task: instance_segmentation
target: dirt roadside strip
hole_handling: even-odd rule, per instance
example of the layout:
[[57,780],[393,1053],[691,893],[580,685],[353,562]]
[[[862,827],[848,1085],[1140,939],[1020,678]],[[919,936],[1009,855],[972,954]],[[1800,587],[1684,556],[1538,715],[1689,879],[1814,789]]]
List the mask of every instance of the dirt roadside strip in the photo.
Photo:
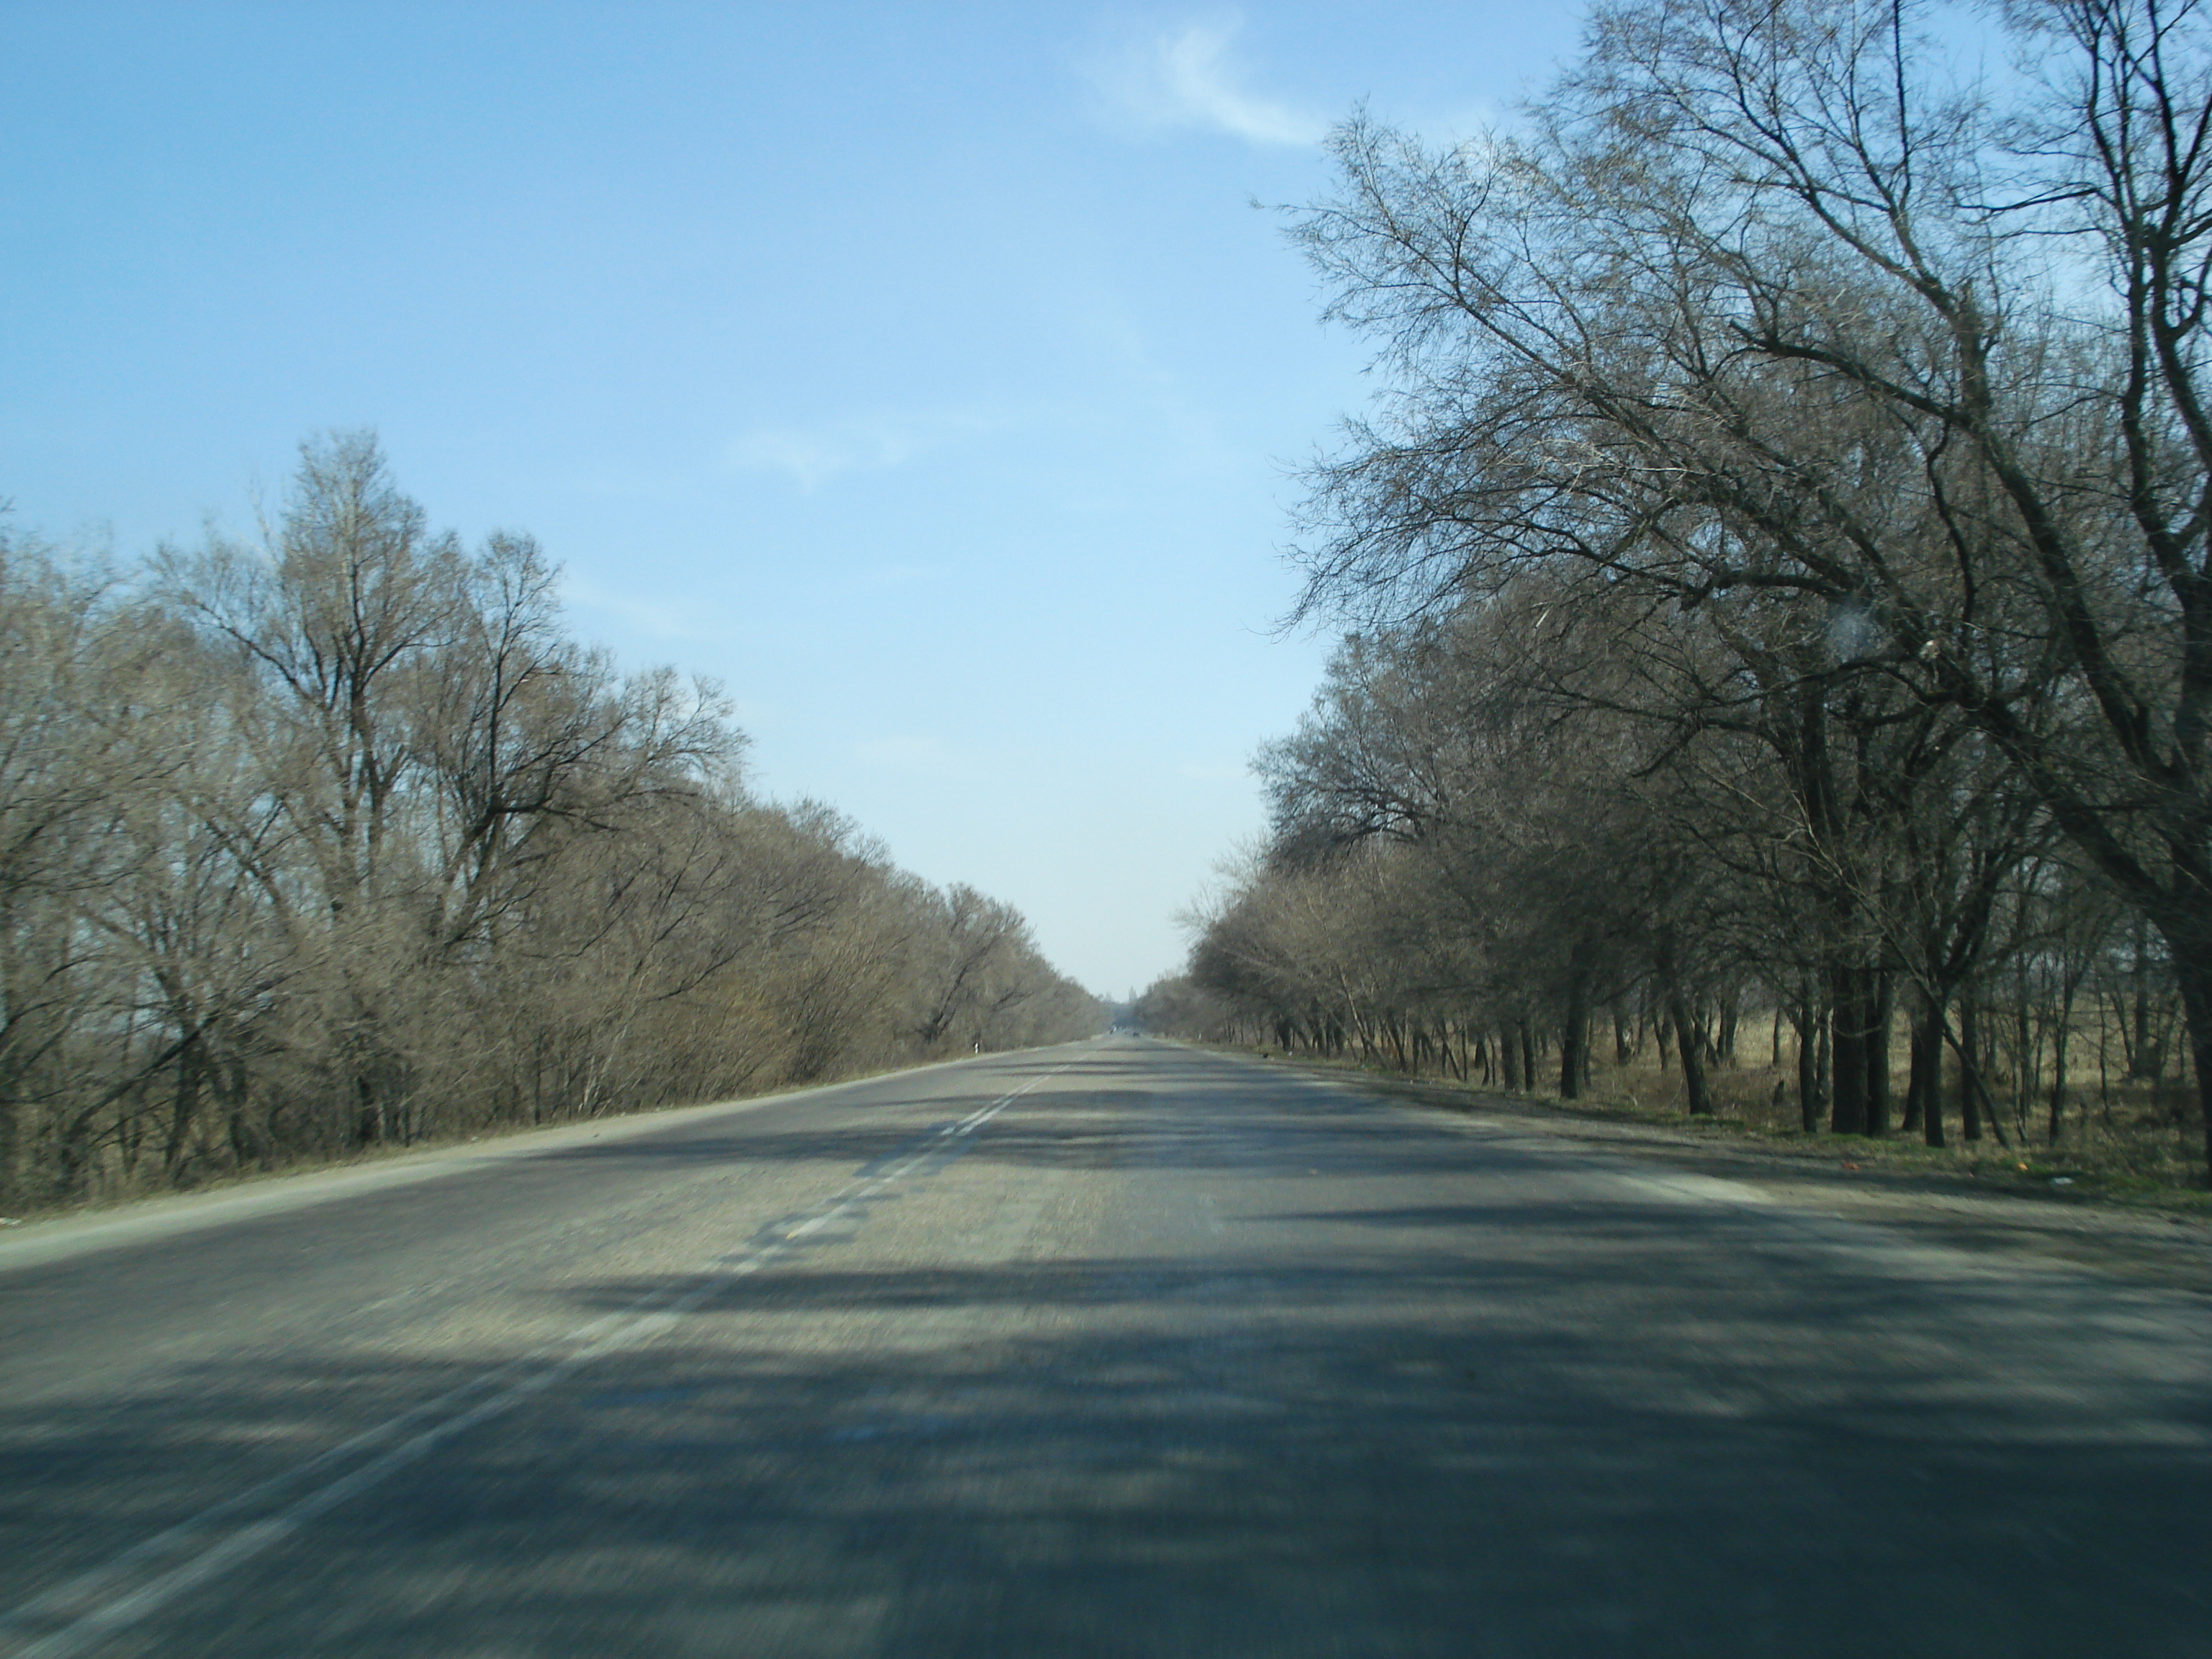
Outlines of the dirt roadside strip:
[[[2028,1187],[1998,1188],[1977,1177],[1941,1171],[1850,1167],[1848,1144],[1823,1139],[1793,1148],[1746,1139],[1726,1124],[1707,1131],[1595,1115],[1555,1105],[1369,1071],[1269,1057],[1261,1062],[1399,1103],[1516,1127],[1553,1139],[1603,1146],[1694,1173],[1749,1185],[1771,1201],[1826,1215],[1881,1224],[1923,1240],[1972,1252],[2029,1258],[2212,1296],[2212,1218]],[[1249,1050],[1224,1050],[1251,1060]]]

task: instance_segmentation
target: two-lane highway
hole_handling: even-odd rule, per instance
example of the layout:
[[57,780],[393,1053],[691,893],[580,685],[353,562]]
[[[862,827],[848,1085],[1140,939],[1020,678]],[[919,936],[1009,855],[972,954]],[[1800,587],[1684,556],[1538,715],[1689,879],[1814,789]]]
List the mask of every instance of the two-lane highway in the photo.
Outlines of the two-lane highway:
[[0,1659],[64,1656],[1320,1655],[2212,1655],[2212,1309],[2193,1294],[1948,1251],[1492,1121],[1419,1113],[1265,1066],[1135,1039],[1112,1039],[255,1188],[98,1225],[48,1223],[0,1241]]

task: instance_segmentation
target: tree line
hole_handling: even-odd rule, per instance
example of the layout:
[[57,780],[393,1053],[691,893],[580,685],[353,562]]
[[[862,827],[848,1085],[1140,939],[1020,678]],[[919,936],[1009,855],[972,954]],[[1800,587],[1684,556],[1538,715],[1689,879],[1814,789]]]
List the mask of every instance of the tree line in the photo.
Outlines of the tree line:
[[[2188,0],[2036,0],[1990,11],[1902,0],[1619,0],[1594,12],[1584,54],[1516,130],[1442,147],[1359,118],[1334,134],[1335,189],[1291,222],[1330,296],[1327,314],[1375,343],[1380,405],[1312,465],[1297,555],[1307,578],[1298,614],[1352,629],[1304,726],[1261,757],[1275,811],[1269,844],[1202,917],[1188,981],[1155,988],[1184,1020],[1239,1018],[1317,1045],[1443,1045],[1525,1084],[1548,1033],[1563,1095],[1585,1087],[1593,1042],[1647,1021],[1679,1061],[1692,1111],[1748,997],[1797,1028],[1802,1121],[1850,1133],[1943,1133],[1946,1066],[1966,1130],[2003,1129],[1989,1082],[1998,1049],[2054,1067],[2056,1130],[2080,1005],[2133,999],[2120,1034],[2137,1069],[2176,1006],[2202,1115],[2212,1065],[2212,92],[2207,15]],[[1888,1061],[1897,1025],[1911,1032],[1902,1090]]]
[[1099,1005],[1043,960],[1018,912],[968,887],[932,888],[828,807],[759,800],[744,785],[744,738],[718,689],[664,668],[629,674],[570,635],[559,613],[556,568],[529,537],[496,533],[469,550],[398,489],[372,436],[341,434],[307,444],[280,516],[255,538],[167,547],[124,578],[94,573],[22,533],[0,539],[0,1204],[15,1209],[441,1137],[722,1097],[965,1052],[1057,1041],[1096,1029]]

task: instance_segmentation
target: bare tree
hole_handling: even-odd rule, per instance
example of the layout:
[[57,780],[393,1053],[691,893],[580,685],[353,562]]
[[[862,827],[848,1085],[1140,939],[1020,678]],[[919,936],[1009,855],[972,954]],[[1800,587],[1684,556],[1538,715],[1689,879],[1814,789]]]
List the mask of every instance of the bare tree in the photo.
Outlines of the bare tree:
[[468,553],[392,483],[372,436],[346,434],[307,443],[281,517],[252,544],[213,536],[194,552],[164,548],[138,583],[85,574],[27,539],[0,540],[0,1199],[45,1202],[347,1152],[363,1145],[635,1109],[912,1062],[932,1040],[999,1047],[1079,1036],[1097,1025],[1098,1005],[1042,962],[1018,913],[968,889],[938,895],[827,808],[760,802],[744,786],[743,740],[717,688],[661,669],[626,675],[569,636],[557,611],[555,569],[527,536],[498,534]]
[[2212,1099],[2212,424],[2202,413],[2207,126],[2212,89],[2205,17],[2195,5],[2073,0],[2005,13],[2004,25],[2050,66],[2035,84],[1947,84],[1923,5],[1638,0],[1597,13],[1589,53],[1525,135],[1439,153],[1360,123],[1338,135],[1345,192],[1303,216],[1297,234],[1338,292],[1334,313],[1380,337],[1399,390],[1384,426],[1355,428],[1346,454],[1317,471],[1309,602],[1389,611],[1457,603],[1531,563],[1575,562],[1680,614],[1780,604],[1826,630],[1855,671],[1963,713],[2001,749],[2065,834],[2166,939],[2188,1009],[2200,1087]]

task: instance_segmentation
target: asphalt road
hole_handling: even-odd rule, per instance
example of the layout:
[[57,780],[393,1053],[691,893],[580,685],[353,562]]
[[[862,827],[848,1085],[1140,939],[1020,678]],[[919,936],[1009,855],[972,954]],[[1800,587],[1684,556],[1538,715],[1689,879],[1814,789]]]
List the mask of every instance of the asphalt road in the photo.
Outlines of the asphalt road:
[[2212,1304],[2184,1291],[1938,1247],[1499,1120],[1427,1114],[1268,1067],[1135,1039],[1113,1039],[337,1176],[274,1183],[101,1222],[26,1227],[0,1240],[0,1656],[2212,1656]]

